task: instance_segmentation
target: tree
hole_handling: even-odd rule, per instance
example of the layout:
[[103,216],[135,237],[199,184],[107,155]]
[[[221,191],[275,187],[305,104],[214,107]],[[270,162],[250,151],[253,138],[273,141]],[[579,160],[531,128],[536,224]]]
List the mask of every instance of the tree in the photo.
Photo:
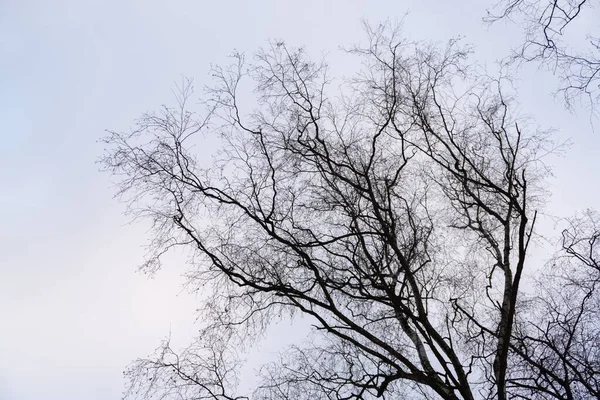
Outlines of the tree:
[[516,334],[517,347],[514,349],[520,358],[517,365],[522,375],[514,384],[525,390],[526,398],[549,398],[572,399],[600,398],[600,347],[598,341],[600,334],[600,298],[597,288],[600,283],[600,247],[597,242],[600,238],[600,229],[598,214],[588,211],[569,220],[568,225],[562,232],[561,249],[547,266],[548,271],[537,283],[541,295],[531,300],[535,311],[528,316],[528,320]]
[[[302,316],[313,324],[314,336],[309,343],[289,349],[278,362],[264,366],[252,396],[259,399],[331,399],[408,398],[430,399],[597,398],[599,391],[599,346],[593,335],[598,331],[598,305],[597,225],[574,223],[563,235],[563,252],[557,255],[552,268],[536,269],[527,256],[536,234],[537,209],[543,208],[545,168],[544,157],[556,148],[549,133],[536,129],[516,112],[517,103],[502,91],[501,80],[479,75],[468,64],[468,50],[451,40],[445,48],[403,41],[396,30],[383,26],[367,30],[368,45],[347,50],[362,61],[363,70],[334,92],[326,63],[311,61],[302,49],[293,49],[280,42],[258,52],[250,64],[242,54],[235,54],[233,66],[214,68],[215,85],[206,91],[206,111],[197,114],[187,107],[193,92],[190,80],[181,87],[178,106],[143,116],[132,133],[109,132],[103,165],[118,178],[119,187],[132,212],[153,222],[153,242],[144,269],[159,269],[162,254],[178,245],[192,252],[189,283],[208,294],[202,310],[203,327],[196,342],[183,352],[173,350],[167,340],[152,357],[136,361],[127,372],[131,384],[126,396],[150,399],[244,399],[236,394],[239,345],[250,345],[275,319]],[[220,146],[212,164],[196,158],[192,150],[209,138],[218,138]],[[254,84],[256,111],[246,112],[241,105],[251,103],[239,93],[245,81]],[[538,292],[524,290],[534,278],[540,274]],[[557,291],[569,299],[558,302]]]
[[591,34],[587,35],[586,42],[568,45],[564,39],[568,30],[585,11],[589,11],[595,6],[596,1],[582,0],[501,0],[488,14],[487,21],[492,22],[508,19],[514,19],[521,25],[524,31],[524,41],[514,52],[511,61],[538,62],[550,69],[559,76],[560,84],[558,92],[563,95],[567,107],[572,107],[574,101],[583,99],[588,101],[592,108],[600,101],[600,37]]

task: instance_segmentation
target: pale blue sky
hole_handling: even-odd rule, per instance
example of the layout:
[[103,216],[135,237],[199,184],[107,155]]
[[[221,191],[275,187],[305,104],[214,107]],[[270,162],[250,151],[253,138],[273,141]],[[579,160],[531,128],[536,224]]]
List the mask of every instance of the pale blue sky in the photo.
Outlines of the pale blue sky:
[[[505,53],[519,36],[513,26],[497,25],[488,30],[480,20],[490,2],[469,0],[459,2],[437,1],[223,1],[219,2],[172,0],[168,1],[2,0],[0,4],[0,350],[0,400],[99,400],[119,398],[123,387],[122,369],[136,357],[151,352],[169,332],[183,343],[193,331],[194,300],[181,291],[183,268],[176,257],[153,281],[134,272],[141,259],[146,238],[144,225],[126,225],[122,204],[113,200],[108,177],[98,172],[95,161],[103,149],[97,142],[105,129],[125,130],[138,115],[172,100],[170,89],[182,74],[195,77],[197,86],[207,82],[208,64],[222,62],[233,49],[251,52],[270,38],[282,38],[294,45],[305,45],[313,52],[328,51],[334,65],[338,46],[351,44],[361,38],[360,18],[376,23],[387,18],[398,19],[410,10],[404,28],[411,38],[443,40],[460,34],[476,46],[476,58],[491,63]],[[560,138],[573,137],[574,145],[564,158],[554,160],[556,178],[550,181],[553,197],[548,210],[565,215],[594,204],[598,195],[600,136],[593,133],[586,113],[569,114],[549,96],[556,80],[528,67],[519,74],[518,89],[524,112],[531,114],[540,125],[557,127]],[[589,24],[600,22],[588,17]]]

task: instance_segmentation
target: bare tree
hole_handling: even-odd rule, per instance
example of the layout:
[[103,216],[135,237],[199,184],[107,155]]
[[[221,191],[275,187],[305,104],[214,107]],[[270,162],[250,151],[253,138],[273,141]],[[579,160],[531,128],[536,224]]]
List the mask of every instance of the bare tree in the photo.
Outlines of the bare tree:
[[[597,354],[584,354],[585,340],[577,336],[577,346],[569,345],[569,355],[538,331],[548,324],[563,324],[581,333],[585,324],[565,318],[582,303],[591,311],[589,300],[583,300],[595,287],[573,284],[574,302],[553,308],[547,297],[524,296],[522,286],[529,270],[527,256],[534,235],[537,209],[543,206],[544,156],[555,149],[547,133],[531,128],[515,110],[514,101],[502,93],[500,81],[476,74],[468,65],[468,51],[452,40],[445,49],[402,41],[397,31],[385,26],[367,30],[368,44],[348,50],[362,61],[363,69],[334,92],[325,62],[312,62],[303,51],[276,42],[249,61],[238,53],[232,66],[213,70],[216,83],[205,95],[206,113],[196,114],[186,106],[193,90],[190,81],[183,85],[177,108],[143,116],[132,133],[109,132],[104,166],[118,177],[120,192],[136,216],[152,219],[155,233],[145,269],[159,269],[162,255],[176,245],[191,250],[190,284],[210,294],[201,311],[204,327],[196,344],[178,354],[166,342],[154,356],[136,361],[128,371],[131,385],[127,396],[151,399],[238,399],[236,372],[239,345],[251,346],[273,320],[301,315],[312,322],[315,336],[309,343],[289,349],[279,361],[264,367],[252,396],[261,399],[352,399],[387,398],[454,399],[551,397],[558,381],[580,398],[594,398],[598,387],[586,377],[598,378]],[[215,137],[221,145],[212,164],[194,157],[194,148]],[[245,111],[241,104],[252,106],[239,90],[247,82],[254,86],[255,111]],[[557,381],[546,352],[569,363]],[[534,309],[552,310],[540,316]],[[568,340],[562,332],[556,340]]]
[[588,33],[585,41],[574,42],[564,40],[570,27],[575,24],[579,16],[586,12],[590,13],[597,12],[598,2],[589,0],[501,0],[492,10],[488,11],[487,22],[494,22],[507,19],[514,20],[524,28],[524,41],[515,51],[512,57],[512,61],[539,62],[557,74],[560,79],[560,86],[558,92],[562,94],[568,108],[572,107],[574,101],[584,99],[593,108],[600,100],[600,38],[593,33]]
[[562,231],[561,249],[550,262],[538,283],[538,295],[531,299],[533,312],[529,313],[528,320],[523,322],[520,330],[515,334],[515,350],[521,358],[519,365],[521,375],[511,383],[517,388],[525,390],[526,398],[589,399],[600,397],[600,297],[597,288],[600,283],[600,222],[596,213],[590,211],[568,221],[568,227]]

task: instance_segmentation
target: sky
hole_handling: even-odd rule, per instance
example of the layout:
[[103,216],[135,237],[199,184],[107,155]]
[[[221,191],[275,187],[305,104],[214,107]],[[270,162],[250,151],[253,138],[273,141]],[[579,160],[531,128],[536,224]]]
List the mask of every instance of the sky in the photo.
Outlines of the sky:
[[[234,49],[251,53],[270,39],[283,39],[291,45],[303,45],[316,54],[327,52],[333,65],[339,59],[339,47],[361,40],[361,19],[374,23],[404,18],[405,35],[414,39],[443,41],[459,35],[475,45],[475,59],[490,66],[518,42],[519,33],[514,26],[502,23],[488,28],[481,21],[490,2],[477,0],[454,2],[438,0],[405,1],[280,1],[88,0],[0,0],[0,400],[95,400],[120,399],[124,385],[122,370],[134,359],[152,352],[167,335],[182,344],[195,333],[194,314],[198,301],[183,289],[183,263],[176,256],[152,279],[137,272],[149,237],[145,223],[131,223],[124,213],[124,204],[114,199],[110,179],[95,162],[104,150],[99,140],[106,129],[127,130],[139,115],[173,101],[171,90],[182,75],[194,77],[197,87],[209,82],[209,65],[223,63]],[[555,174],[548,184],[552,194],[547,212],[564,217],[597,204],[600,169],[600,135],[593,131],[588,112],[569,113],[549,95],[557,83],[553,76],[530,66],[521,70],[515,82],[522,110],[544,127],[555,127],[557,139],[572,139],[573,145],[563,157],[550,160]],[[254,362],[273,354],[292,332],[299,336],[306,333],[283,325],[271,331],[272,339],[260,347]],[[589,17],[581,25],[599,23]]]

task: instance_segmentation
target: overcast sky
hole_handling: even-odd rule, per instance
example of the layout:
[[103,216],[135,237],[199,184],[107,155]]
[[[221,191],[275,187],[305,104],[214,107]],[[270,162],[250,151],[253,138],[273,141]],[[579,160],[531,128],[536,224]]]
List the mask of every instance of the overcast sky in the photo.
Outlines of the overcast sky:
[[[172,101],[171,89],[182,73],[195,78],[197,86],[207,83],[209,64],[222,62],[233,49],[251,52],[271,38],[282,38],[292,45],[305,45],[313,52],[328,51],[334,64],[339,45],[348,45],[361,39],[361,18],[376,23],[387,18],[399,19],[409,10],[404,32],[411,38],[442,40],[459,35],[475,45],[475,58],[491,64],[518,41],[518,33],[513,26],[501,24],[487,29],[480,20],[490,2],[477,0],[449,1],[282,1],[170,1],[0,0],[0,400],[94,400],[119,399],[123,389],[122,371],[134,358],[150,353],[169,332],[181,343],[194,332],[194,299],[182,291],[182,265],[176,257],[152,280],[136,272],[147,237],[144,224],[127,225],[123,204],[113,199],[109,179],[95,163],[103,148],[97,141],[107,129],[126,130],[141,113]],[[555,127],[559,138],[573,138],[574,145],[564,158],[554,160],[555,178],[549,181],[553,195],[548,211],[566,216],[577,210],[594,206],[598,195],[600,136],[592,132],[587,113],[569,114],[549,96],[556,82],[551,76],[526,67],[519,76],[518,91],[523,110],[544,127]],[[586,23],[598,25],[599,18],[590,17]],[[275,351],[266,344],[261,354]],[[287,332],[285,327],[276,329],[273,335]]]

